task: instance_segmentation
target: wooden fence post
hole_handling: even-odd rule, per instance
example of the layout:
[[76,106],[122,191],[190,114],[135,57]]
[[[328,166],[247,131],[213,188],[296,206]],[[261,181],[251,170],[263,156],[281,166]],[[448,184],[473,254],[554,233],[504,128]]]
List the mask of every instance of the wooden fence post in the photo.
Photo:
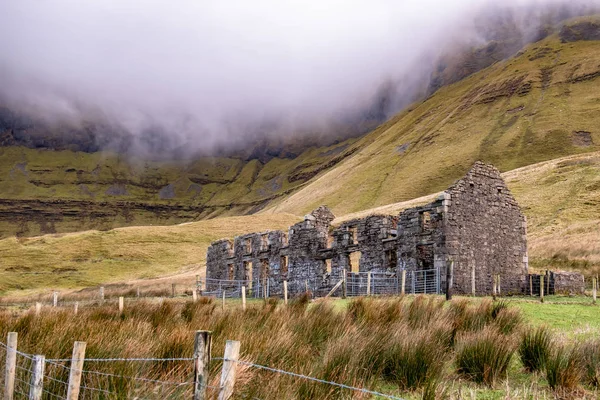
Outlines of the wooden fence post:
[[266,276],[264,277],[263,278],[262,286],[263,292],[263,296],[264,300],[267,300],[268,296],[267,289],[267,280]]
[[139,298],[141,293],[140,294],[140,289],[139,285],[136,289],[136,294],[137,298]]
[[9,332],[7,338],[6,361],[5,373],[5,377],[4,400],[13,400],[14,392],[15,376],[16,370],[17,342],[18,334],[15,332]]
[[401,295],[405,295],[406,276],[406,270],[404,269],[402,270],[401,281]]
[[497,292],[498,296],[501,296],[501,276],[499,273],[497,276]]
[[597,287],[598,283],[596,278],[593,278],[592,281],[592,286],[593,304],[596,304],[597,300]]
[[342,277],[343,281],[342,288],[342,297],[344,300],[347,296],[347,276],[346,269],[343,269],[342,272]]
[[79,302],[75,302],[74,307],[74,314],[76,315],[78,314],[78,310]]
[[284,304],[287,305],[288,303],[288,284],[287,280],[284,280],[283,284],[284,292]]
[[104,303],[105,297],[105,290],[103,286],[102,285],[99,289],[99,293],[101,302]]
[[533,296],[533,288],[532,275],[529,275],[529,284],[530,296]]
[[55,291],[53,293],[53,307],[57,307],[58,303],[58,293],[59,292]]
[[80,386],[84,361],[85,356],[86,342],[80,342],[76,341],[74,345],[69,376],[69,380],[67,392],[67,400],[78,400],[80,390]]
[[471,281],[472,289],[471,287],[472,296],[475,296],[476,294],[476,280],[475,265],[472,266],[471,277]]
[[[454,261],[451,261],[447,269],[446,288],[446,300],[448,301],[452,299],[453,276],[454,262]],[[413,276],[413,282],[414,280],[414,274]]]
[[371,272],[368,272],[367,277],[367,296],[370,296],[371,294]]
[[38,316],[39,316],[41,312],[42,304],[40,302],[36,302],[35,305],[35,315]]
[[543,303],[544,301],[544,275],[540,275],[540,302]]
[[124,310],[124,297],[120,296],[118,300],[118,303],[119,313],[122,314]]
[[243,286],[241,287],[242,301],[242,307],[245,312],[246,309],[246,290],[245,286]]
[[495,301],[496,300],[497,290],[497,276],[495,275],[493,275],[492,293],[493,300]]
[[227,291],[223,290],[222,295],[222,310],[226,309],[225,308],[225,302],[226,292]]
[[42,400],[43,388],[43,381],[45,362],[45,356],[41,355],[35,355],[33,358],[33,364],[31,378],[30,383],[29,400]]
[[236,377],[237,363],[239,357],[240,347],[240,341],[227,340],[226,344],[223,363],[218,400],[228,400],[233,393],[234,386]]
[[194,303],[198,302],[197,301],[197,287],[194,287],[192,293],[192,298]]
[[210,368],[212,333],[209,331],[196,331],[194,349],[194,400],[205,400],[206,396],[206,390],[209,380],[209,366]]

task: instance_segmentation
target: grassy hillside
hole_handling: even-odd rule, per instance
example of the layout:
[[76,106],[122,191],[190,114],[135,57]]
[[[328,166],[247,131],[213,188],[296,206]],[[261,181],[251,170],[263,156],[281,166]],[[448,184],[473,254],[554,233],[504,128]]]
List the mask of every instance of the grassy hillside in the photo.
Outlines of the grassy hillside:
[[[172,226],[145,226],[121,228],[104,232],[91,231],[79,233],[47,235],[33,238],[9,238],[0,240],[0,295],[22,290],[19,294],[27,294],[41,289],[56,288],[77,288],[101,284],[184,274],[184,281],[192,282],[194,274],[203,274],[207,247],[212,241],[245,233],[273,229],[285,229],[300,219],[294,215],[264,213],[250,216],[226,217]],[[571,156],[518,169],[504,174],[505,179],[528,217],[529,231],[530,265],[535,268],[563,268],[579,270],[589,275],[600,272],[600,151],[590,154]],[[393,204],[339,217],[334,223],[374,213],[397,214],[400,210],[430,201],[436,194],[406,202]]]
[[0,240],[0,295],[12,290],[25,290],[20,294],[28,294],[32,289],[49,288],[78,288],[105,283],[121,282],[136,279],[145,279],[187,272],[200,273],[204,268],[207,247],[213,241],[238,234],[270,229],[284,229],[298,221],[297,217],[287,214],[253,216],[227,217],[180,225],[157,227],[153,226],[120,228],[108,231],[90,231],[78,233],[48,235],[30,238],[9,238]]
[[[415,104],[356,143],[358,151],[335,168],[323,174],[289,197],[277,199],[270,211],[302,214],[320,204],[328,204],[336,214],[341,215],[414,198],[442,190],[465,173],[476,159],[491,163],[504,171],[567,155],[600,150],[600,40],[561,41],[561,34],[557,33],[524,49],[515,57],[495,64],[455,84],[443,88],[422,103]],[[586,18],[569,22],[572,31],[592,20],[593,30],[600,32],[599,18]],[[579,39],[588,39],[589,29],[575,36]]]
[[107,153],[91,153],[29,149],[22,147],[0,147],[0,237],[15,235],[24,236],[92,229],[108,229],[119,226],[180,223],[221,215],[238,215],[256,212],[272,199],[298,188],[324,168],[331,167],[349,155],[352,140],[322,148],[309,148],[295,158],[274,158],[264,163],[258,160],[245,161],[232,158],[202,158],[191,161],[171,162],[155,162]]

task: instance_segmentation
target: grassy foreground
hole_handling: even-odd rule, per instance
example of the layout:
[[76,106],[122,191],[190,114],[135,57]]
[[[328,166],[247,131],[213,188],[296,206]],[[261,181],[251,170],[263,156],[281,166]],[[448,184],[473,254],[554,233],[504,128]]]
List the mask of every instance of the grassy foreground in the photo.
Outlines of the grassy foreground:
[[[597,398],[600,373],[600,334],[595,328],[573,340],[566,325],[540,333],[548,341],[532,340],[541,335],[528,322],[538,325],[546,319],[544,312],[529,314],[520,302],[514,307],[505,302],[459,299],[446,303],[435,297],[420,296],[388,299],[357,299],[341,304],[323,300],[310,305],[304,297],[286,307],[273,300],[266,302],[253,302],[245,312],[231,302],[224,310],[210,299],[202,298],[197,304],[167,301],[163,303],[139,302],[128,304],[120,316],[113,304],[82,309],[74,316],[71,310],[45,311],[38,317],[31,310],[24,313],[0,312],[0,335],[4,338],[9,330],[19,333],[19,349],[26,353],[44,354],[48,358],[69,358],[74,339],[87,341],[87,358],[134,357],[178,358],[192,356],[194,330],[207,329],[213,332],[213,357],[221,357],[226,339],[241,340],[242,358],[246,362],[269,366],[358,387],[368,388],[410,399],[463,398],[493,399],[550,398],[554,396],[585,399]],[[86,398],[110,399],[137,396],[145,398],[169,398],[190,397],[191,385],[174,386],[98,374],[94,372],[174,382],[190,382],[193,364],[189,361],[155,362],[85,363],[84,382],[87,387],[107,390],[113,394],[90,392]],[[372,397],[343,389],[244,366],[239,371],[234,398],[287,399],[363,399]],[[58,381],[67,379],[66,362],[48,366],[48,375]],[[218,386],[220,361],[211,363],[211,386]],[[60,397],[65,388],[51,379],[47,389]],[[587,305],[555,305],[566,314]],[[27,369],[26,360],[20,360],[22,367]],[[538,311],[549,308],[536,304]]]

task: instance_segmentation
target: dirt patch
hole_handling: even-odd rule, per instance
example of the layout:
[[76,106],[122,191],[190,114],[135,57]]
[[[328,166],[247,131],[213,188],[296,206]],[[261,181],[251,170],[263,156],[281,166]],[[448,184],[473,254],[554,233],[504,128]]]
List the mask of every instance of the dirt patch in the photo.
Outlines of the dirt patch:
[[572,141],[575,146],[582,147],[588,147],[594,145],[593,140],[591,134],[591,132],[585,131],[576,131],[572,133]]

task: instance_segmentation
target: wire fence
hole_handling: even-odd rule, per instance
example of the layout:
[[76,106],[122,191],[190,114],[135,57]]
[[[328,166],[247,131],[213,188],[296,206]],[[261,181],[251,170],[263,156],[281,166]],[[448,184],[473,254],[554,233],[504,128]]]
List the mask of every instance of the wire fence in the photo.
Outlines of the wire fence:
[[362,296],[375,296],[398,295],[403,292],[406,294],[442,294],[440,274],[440,268],[426,270],[406,271],[403,280],[401,274],[385,272],[363,272],[355,273],[351,272],[347,273],[346,281],[347,289],[347,296],[351,297]]
[[[299,384],[304,381],[319,385],[325,385],[351,393],[372,396],[385,399],[403,400],[395,395],[318,378],[277,368],[256,364],[238,357],[228,358],[230,344],[239,342],[227,341],[224,357],[208,358],[213,363],[212,367],[222,367],[220,385],[197,384],[194,379],[197,372],[194,368],[198,358],[119,358],[43,359],[42,368],[36,370],[36,356],[19,351],[0,341],[0,351],[2,364],[6,364],[5,371],[11,370],[8,354],[12,351],[15,357],[12,377],[6,372],[0,380],[4,392],[8,381],[14,382],[8,396],[14,400],[27,399],[39,400],[54,399],[61,400],[75,398],[85,400],[131,399],[142,400],[191,398],[198,399],[228,399],[233,395],[237,366],[257,370],[260,375],[255,379],[263,378],[267,382],[272,380],[272,373],[293,379]],[[235,398],[262,400],[252,394],[246,394],[243,387],[235,391]],[[73,383],[74,373],[78,373],[81,379],[79,384]],[[280,398],[286,394],[277,393],[269,396]],[[72,388],[76,386],[78,394],[74,398]],[[205,395],[195,397],[201,388]],[[173,376],[172,380],[165,379],[164,376]],[[185,379],[174,379],[177,377],[185,377]]]
[[[406,271],[404,280],[401,279],[402,274],[393,272],[346,272],[346,297],[369,296],[399,295],[403,292],[407,294],[442,294],[440,268],[426,270]],[[282,282],[276,283],[272,277],[267,279],[239,280],[229,280],[208,278],[198,281],[198,289],[203,295],[221,298],[241,298],[244,286],[247,298],[259,298],[283,295]],[[287,282],[289,295],[292,296],[308,292],[315,297],[322,297],[328,295],[337,282],[329,276],[317,277],[314,276],[302,279],[294,279]],[[340,287],[332,294],[340,296],[344,290]]]
[[[242,298],[242,288],[246,287],[246,296],[252,298],[262,298],[271,296],[271,285],[272,278],[262,280],[258,279],[250,280],[228,280],[207,278],[197,282],[197,290],[205,296],[210,296],[220,298]],[[201,290],[204,285],[205,289]]]

